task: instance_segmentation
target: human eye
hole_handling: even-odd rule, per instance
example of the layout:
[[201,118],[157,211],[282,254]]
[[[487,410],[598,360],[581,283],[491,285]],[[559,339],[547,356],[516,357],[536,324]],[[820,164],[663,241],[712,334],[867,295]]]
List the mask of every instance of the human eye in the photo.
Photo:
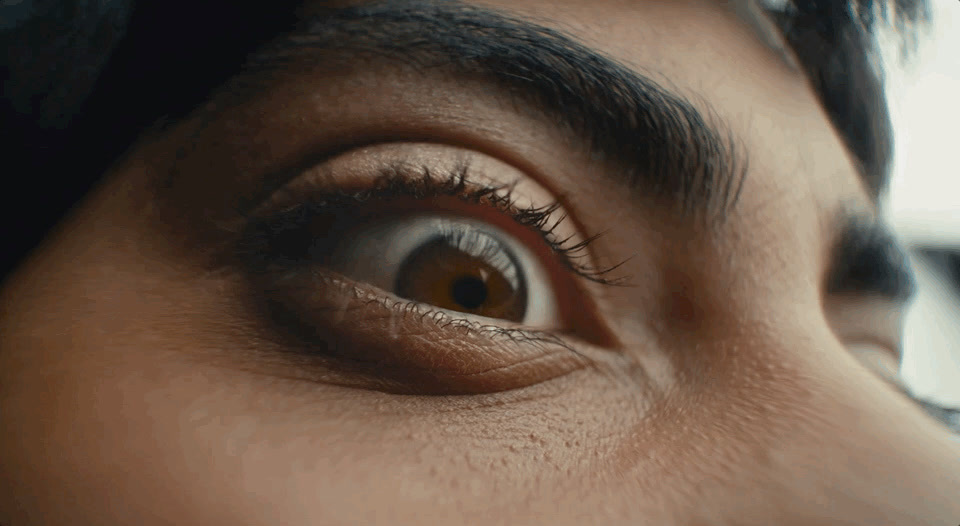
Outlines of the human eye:
[[323,245],[309,249],[316,260],[352,279],[371,284],[400,297],[480,320],[484,318],[520,323],[524,326],[547,329],[562,326],[557,307],[557,301],[548,276],[535,255],[513,236],[486,223],[451,215],[426,212],[406,214],[400,217],[371,218],[369,223],[347,232],[327,251]]
[[608,268],[597,268],[588,247],[592,238],[582,234],[564,207],[548,190],[512,166],[481,154],[447,146],[415,144],[390,144],[353,150],[324,162],[284,186],[251,213],[237,249],[275,330],[294,335],[301,353],[322,358],[322,368],[337,369],[351,386],[370,382],[385,390],[449,393],[498,391],[530,385],[589,366],[588,349],[612,343],[588,290],[617,281]]

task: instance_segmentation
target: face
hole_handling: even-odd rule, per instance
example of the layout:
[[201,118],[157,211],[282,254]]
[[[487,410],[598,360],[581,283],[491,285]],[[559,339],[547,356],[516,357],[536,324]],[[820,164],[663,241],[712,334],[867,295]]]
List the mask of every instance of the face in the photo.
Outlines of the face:
[[257,56],[245,75],[221,89],[190,117],[139,143],[4,286],[0,306],[0,524],[679,524],[955,524],[960,518],[960,454],[948,431],[917,408],[895,385],[904,277],[877,224],[875,199],[801,73],[791,68],[724,4],[709,1],[657,2],[490,1],[400,12],[390,3],[364,14],[303,8],[304,31]]

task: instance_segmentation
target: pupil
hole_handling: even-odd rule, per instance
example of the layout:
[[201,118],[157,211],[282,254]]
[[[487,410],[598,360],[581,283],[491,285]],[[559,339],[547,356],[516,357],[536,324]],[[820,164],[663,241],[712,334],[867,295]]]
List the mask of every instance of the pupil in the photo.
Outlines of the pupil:
[[471,276],[465,276],[456,280],[451,287],[451,295],[455,302],[467,309],[475,309],[480,306],[486,301],[488,293],[486,284],[481,279]]

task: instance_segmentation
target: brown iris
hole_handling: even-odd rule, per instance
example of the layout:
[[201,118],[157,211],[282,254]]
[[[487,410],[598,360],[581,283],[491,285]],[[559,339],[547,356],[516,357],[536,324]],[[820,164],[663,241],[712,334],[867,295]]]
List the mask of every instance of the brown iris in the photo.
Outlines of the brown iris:
[[396,275],[395,290],[398,296],[446,309],[481,316],[519,322],[523,321],[526,310],[527,297],[524,279],[514,258],[505,246],[488,234],[481,232],[472,232],[466,236],[441,235],[423,244],[410,254],[401,264]]

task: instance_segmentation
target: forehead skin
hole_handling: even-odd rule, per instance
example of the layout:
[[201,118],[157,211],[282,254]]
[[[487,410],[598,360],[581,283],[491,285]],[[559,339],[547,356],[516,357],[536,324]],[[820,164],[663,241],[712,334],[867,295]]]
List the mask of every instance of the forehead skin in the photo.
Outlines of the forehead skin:
[[[822,291],[835,214],[843,207],[874,209],[852,164],[802,76],[784,65],[725,6],[708,1],[482,2],[570,35],[686,96],[727,123],[750,160],[742,196],[720,232],[707,232],[603,182],[592,159],[563,134],[491,95],[479,95],[450,81],[375,69],[336,79],[308,70],[280,79],[257,99],[203,123],[187,122],[135,150],[6,284],[0,302],[0,524],[532,524],[953,524],[960,518],[960,459],[947,434],[848,353],[825,314],[835,301]],[[217,197],[234,192],[221,175],[252,172],[326,138],[377,124],[444,139],[534,172],[542,184],[578,197],[565,203],[587,231],[608,231],[594,250],[612,260],[632,256],[625,268],[641,285],[596,292],[598,308],[621,344],[624,361],[603,374],[587,369],[520,389],[477,396],[404,396],[299,379],[259,357],[278,344],[261,337],[233,276],[210,272],[194,257],[221,227]],[[161,200],[148,191],[179,154],[184,178]],[[178,216],[197,218],[180,238],[162,225],[178,223]]]

